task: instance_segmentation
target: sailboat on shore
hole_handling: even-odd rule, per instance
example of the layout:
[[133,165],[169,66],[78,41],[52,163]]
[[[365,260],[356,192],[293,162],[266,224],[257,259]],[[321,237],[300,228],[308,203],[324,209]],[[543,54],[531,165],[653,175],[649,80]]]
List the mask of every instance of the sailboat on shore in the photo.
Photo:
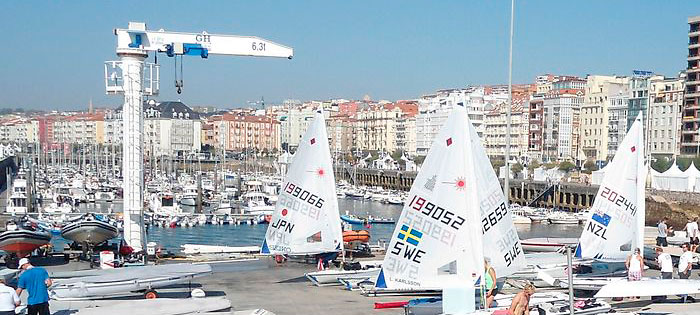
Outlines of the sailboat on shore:
[[[478,136],[463,107],[457,106],[450,115],[435,140],[412,186],[388,248],[376,285],[376,290],[442,290],[454,285],[471,287],[480,285],[484,269],[484,262],[487,258],[499,277],[508,276],[522,267],[525,262],[519,239],[498,180]],[[413,305],[414,311],[424,307],[437,311],[442,310],[442,302],[431,301],[418,305]]]
[[[319,265],[323,265],[343,250],[343,243],[341,223],[336,193],[336,188],[324,116],[319,110],[302,138],[293,160],[288,170],[261,249],[261,254],[280,255],[313,255],[320,260]],[[305,275],[315,284],[340,284],[338,279],[344,277],[356,277],[367,278],[377,275],[379,268],[373,268],[368,270],[323,270]]]

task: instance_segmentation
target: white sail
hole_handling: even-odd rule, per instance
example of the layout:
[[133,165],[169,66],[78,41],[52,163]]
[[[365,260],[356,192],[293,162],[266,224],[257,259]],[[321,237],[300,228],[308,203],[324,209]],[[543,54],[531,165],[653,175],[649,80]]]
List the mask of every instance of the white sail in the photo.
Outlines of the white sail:
[[608,167],[598,191],[591,210],[591,214],[586,223],[576,251],[576,257],[600,259],[623,259],[633,247],[642,247],[645,215],[645,206],[644,202],[645,194],[646,168],[644,164],[644,147],[642,118],[640,113],[627,133]]
[[271,218],[261,250],[262,254],[313,254],[340,251],[342,244],[342,233],[335,186],[335,182],[324,118],[322,112],[317,112],[300,143],[284,180],[275,211]]
[[[500,252],[496,242],[505,237],[486,239],[498,231],[509,230],[503,226],[512,224],[499,184],[477,134],[470,122],[466,110],[462,107],[456,107],[437,136],[412,186],[388,248],[376,286],[380,288],[438,288],[445,284],[442,274],[455,274],[467,281],[477,279],[483,272],[484,255],[491,258],[501,268],[507,251]],[[504,249],[512,248],[515,243],[521,253],[517,233],[513,230],[512,242],[502,244]],[[513,268],[525,261],[521,256],[508,258]],[[482,219],[482,213],[487,216],[493,212],[491,221]]]

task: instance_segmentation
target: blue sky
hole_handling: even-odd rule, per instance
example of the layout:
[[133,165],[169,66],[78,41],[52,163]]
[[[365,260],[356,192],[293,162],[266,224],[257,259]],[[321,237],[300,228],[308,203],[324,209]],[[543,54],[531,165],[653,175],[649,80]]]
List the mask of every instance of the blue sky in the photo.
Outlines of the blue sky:
[[[471,84],[507,83],[507,58],[510,0],[466,1],[152,1],[0,1],[0,23],[4,45],[0,52],[0,106],[51,109],[83,109],[91,98],[98,106],[117,106],[121,101],[118,96],[104,96],[103,61],[115,59],[115,37],[110,30],[127,27],[128,21],[144,21],[150,29],[260,36],[295,48],[294,60],[212,56],[207,60],[191,57],[185,59],[183,95],[175,94],[172,58],[158,56],[162,67],[161,99],[180,99],[190,105],[240,106],[263,97],[270,103],[288,99],[360,98],[367,93],[374,99],[411,99],[440,88],[462,87]],[[700,1],[521,1],[517,2],[513,76],[516,83],[532,82],[535,75],[545,73],[580,75],[593,74],[630,74],[633,69],[652,70],[671,77],[684,68],[687,51],[687,16],[700,15]]]

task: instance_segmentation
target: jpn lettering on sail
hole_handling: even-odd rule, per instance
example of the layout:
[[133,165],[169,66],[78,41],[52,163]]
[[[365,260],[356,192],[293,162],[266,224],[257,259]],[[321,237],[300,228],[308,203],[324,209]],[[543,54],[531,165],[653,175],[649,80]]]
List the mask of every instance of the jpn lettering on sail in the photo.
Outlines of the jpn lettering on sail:
[[481,235],[478,225],[479,220],[476,193],[479,189],[479,183],[474,181],[468,126],[467,112],[460,106],[451,113],[433,143],[420,171],[414,181],[393,234],[376,284],[377,288],[437,288],[442,287],[443,282],[440,276],[449,274],[464,277],[465,281],[473,274],[481,274],[483,270],[483,261]]
[[490,260],[490,264],[494,269],[498,277],[503,277],[513,274],[525,266],[525,256],[511,215],[498,179],[492,167],[488,157],[473,126],[469,123],[471,145],[475,168],[475,182],[480,183],[477,195],[479,203],[480,228],[483,234],[484,256]]
[[335,182],[324,118],[322,113],[317,112],[300,143],[282,185],[276,207],[267,230],[261,253],[266,254],[313,254],[340,251],[342,247],[342,234],[335,187]]
[[623,140],[610,164],[606,169],[603,180],[595,197],[590,216],[585,224],[576,252],[576,257],[609,260],[623,260],[634,247],[640,246],[639,239],[643,239],[644,201],[644,185],[646,170],[643,162],[644,154],[643,129],[640,113]]

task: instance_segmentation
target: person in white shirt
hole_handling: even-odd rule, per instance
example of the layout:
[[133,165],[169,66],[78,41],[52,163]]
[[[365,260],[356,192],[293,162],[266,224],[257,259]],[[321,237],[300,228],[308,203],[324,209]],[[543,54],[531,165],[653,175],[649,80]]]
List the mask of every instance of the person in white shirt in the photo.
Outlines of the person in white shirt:
[[21,302],[19,297],[14,289],[6,285],[4,279],[0,278],[0,315],[15,315],[15,308],[20,305]]
[[689,251],[689,243],[684,243],[682,246],[682,250],[683,252],[680,258],[678,266],[678,270],[679,278],[684,279],[688,279],[690,276],[692,268],[693,253]]
[[673,263],[671,255],[663,252],[663,247],[656,247],[657,258],[657,262],[660,268],[661,272],[662,279],[673,279]]
[[[656,260],[661,271],[661,275],[662,279],[673,279],[673,263],[671,255],[663,252],[663,247],[658,246],[660,247],[656,247],[656,252],[657,256]],[[652,301],[656,302],[660,302],[666,300],[667,296],[652,296]]]
[[685,229],[689,238],[690,245],[690,250],[691,252],[695,252],[697,248],[700,243],[699,236],[700,238],[700,230],[698,224],[698,217],[696,217],[692,220],[689,220],[684,229]]
[[[690,276],[692,268],[693,253],[689,251],[690,245],[689,243],[683,243],[682,248],[683,253],[680,257],[678,268],[679,279],[688,279]],[[684,304],[688,300],[694,301],[694,298],[690,297],[684,294],[682,297]]]

